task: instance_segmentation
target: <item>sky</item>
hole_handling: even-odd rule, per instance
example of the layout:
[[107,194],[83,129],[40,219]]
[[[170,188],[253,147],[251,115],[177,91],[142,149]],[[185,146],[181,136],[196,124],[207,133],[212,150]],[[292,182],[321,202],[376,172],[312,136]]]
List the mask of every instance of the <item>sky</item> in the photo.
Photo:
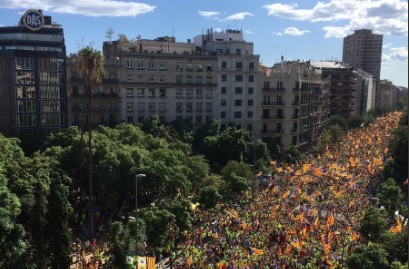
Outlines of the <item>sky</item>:
[[140,35],[142,39],[153,39],[163,36],[174,36],[177,42],[184,42],[206,32],[210,27],[215,31],[223,31],[227,29],[242,30],[246,41],[254,43],[254,53],[260,55],[260,62],[267,66],[271,66],[279,61],[282,55],[286,60],[310,60],[315,61],[342,60],[342,37],[353,33],[357,29],[370,29],[375,33],[384,35],[383,41],[381,79],[387,79],[398,86],[408,87],[408,2],[403,0],[256,0],[90,0],[0,0],[0,26],[15,26],[26,10],[33,9],[42,9],[44,15],[52,16],[53,21],[63,26],[68,55],[76,52],[84,46],[89,46],[101,50],[103,42],[109,40],[107,33],[108,29],[113,29],[112,40],[116,40],[120,34],[126,35],[128,39],[135,39]]

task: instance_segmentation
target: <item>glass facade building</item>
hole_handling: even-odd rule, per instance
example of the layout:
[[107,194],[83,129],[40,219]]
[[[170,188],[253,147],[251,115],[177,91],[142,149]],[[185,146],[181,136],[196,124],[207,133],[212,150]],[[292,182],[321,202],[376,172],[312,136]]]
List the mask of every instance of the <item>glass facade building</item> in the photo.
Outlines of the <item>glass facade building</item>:
[[23,145],[30,145],[34,148],[40,145],[50,133],[59,131],[67,126],[65,57],[66,53],[64,35],[62,27],[53,23],[50,16],[44,16],[44,24],[41,29],[33,30],[25,26],[22,18],[18,26],[0,27],[0,132],[7,137],[17,137],[21,139]]

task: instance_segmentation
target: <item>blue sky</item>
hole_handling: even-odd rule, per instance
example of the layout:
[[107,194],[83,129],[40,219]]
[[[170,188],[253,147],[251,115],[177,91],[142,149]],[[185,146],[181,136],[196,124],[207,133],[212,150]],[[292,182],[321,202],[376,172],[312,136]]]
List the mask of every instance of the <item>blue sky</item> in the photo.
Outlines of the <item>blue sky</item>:
[[74,53],[84,46],[90,45],[100,50],[104,41],[108,40],[105,33],[109,27],[115,31],[111,39],[116,40],[119,34],[124,34],[130,39],[135,39],[139,34],[144,39],[153,39],[160,36],[175,36],[177,41],[183,42],[205,32],[209,28],[216,30],[238,29],[243,31],[245,40],[254,43],[255,53],[260,55],[260,59],[263,64],[270,66],[277,62],[282,55],[286,59],[294,60],[298,59],[319,61],[324,60],[342,60],[342,37],[352,33],[356,29],[372,29],[374,33],[384,34],[384,42],[381,78],[391,80],[395,85],[408,87],[408,2],[403,0],[323,0],[319,1],[307,0],[146,0],[138,1],[125,0],[0,0],[0,26],[15,26],[23,13],[29,9],[42,9],[45,15],[51,15],[53,20],[63,26],[68,53]]

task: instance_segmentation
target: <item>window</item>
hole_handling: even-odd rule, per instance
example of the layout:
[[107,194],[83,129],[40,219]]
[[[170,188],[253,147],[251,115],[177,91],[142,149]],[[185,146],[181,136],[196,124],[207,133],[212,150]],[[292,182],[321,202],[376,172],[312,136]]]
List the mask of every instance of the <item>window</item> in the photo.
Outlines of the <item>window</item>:
[[197,64],[197,71],[203,71],[203,65],[201,64]]
[[221,102],[221,106],[226,106],[226,102],[227,104],[226,99],[222,99]]
[[242,82],[243,80],[243,76],[241,75],[235,75],[235,81],[238,82]]
[[242,106],[242,100],[235,100],[234,105],[237,106]]
[[193,69],[192,64],[187,64],[186,67],[186,71],[193,71]]
[[251,62],[249,64],[249,69],[254,69],[254,64],[255,63]]
[[235,87],[235,94],[242,94],[242,87]]
[[192,111],[193,104],[191,103],[186,103],[186,110],[188,111]]
[[133,102],[128,102],[127,105],[127,111],[133,111],[134,109],[134,108],[133,104],[134,106]]
[[74,115],[73,123],[76,124],[80,123],[79,122],[79,115],[75,114],[77,115]]
[[132,88],[127,88],[126,91],[126,96],[129,97],[133,97],[134,95],[134,89]]
[[212,111],[212,103],[208,102],[206,104],[206,111]]
[[166,64],[164,63],[160,63],[159,66],[159,70],[166,70]]
[[186,92],[186,97],[188,98],[192,98],[193,96],[193,89],[187,89]]
[[176,64],[176,71],[182,71],[182,64],[178,64],[180,63]]
[[176,78],[176,83],[182,83],[182,76],[181,75],[177,75]]
[[254,100],[250,99],[248,101],[248,106],[253,106],[253,101]]
[[212,65],[210,64],[208,64],[206,70],[208,72],[212,72],[213,70]]
[[128,124],[132,124],[133,122],[133,116],[127,116],[127,122]]
[[149,76],[149,82],[155,82],[155,76]]
[[226,82],[227,80],[227,76],[225,75],[221,75],[221,80],[222,82]]
[[149,103],[148,106],[148,110],[151,111],[155,110],[155,103]]
[[149,68],[150,70],[154,70],[155,69],[155,65],[154,62],[149,62]]
[[166,82],[165,76],[164,75],[160,75],[159,77],[159,81],[162,83]]
[[252,130],[253,125],[251,124],[247,124],[247,131],[251,132]]
[[227,67],[227,62],[222,62],[221,64],[221,68],[224,69],[228,68]]
[[225,87],[221,87],[221,94],[226,94],[227,92],[227,88]]
[[159,89],[159,97],[163,98],[166,97],[166,89]]
[[176,89],[176,98],[182,98],[183,96],[183,89]]
[[166,117],[164,116],[159,116],[159,119],[161,123],[165,123],[166,121]]
[[133,74],[127,74],[127,82],[132,82],[133,80]]
[[203,84],[203,77],[201,76],[196,76],[196,83],[199,84]]
[[137,68],[140,69],[144,69],[144,63],[142,62],[138,62]]
[[196,89],[196,97],[198,98],[202,98],[202,89]]
[[220,118],[223,118],[221,119],[226,118],[226,112],[224,111],[223,110],[220,114]]
[[213,83],[213,79],[212,76],[207,76],[206,79],[206,84],[212,84]]
[[143,97],[144,95],[144,88],[138,88],[138,97]]
[[234,118],[241,118],[242,116],[242,112],[238,111],[237,111],[235,112],[234,113]]
[[177,111],[181,111],[182,109],[182,103],[176,103],[176,109]]
[[203,104],[198,102],[196,104],[196,111],[201,112],[203,109]]
[[151,88],[149,89],[148,90],[148,96],[151,97],[155,97],[155,89]]
[[248,94],[253,94],[254,90],[254,88],[250,87],[248,89]]
[[206,98],[212,98],[212,89],[206,89]]
[[253,119],[253,111],[247,111],[247,118],[251,119],[252,117]]
[[143,102],[139,102],[138,105],[138,109],[137,107],[138,111],[145,111],[145,103]]
[[160,102],[159,105],[159,111],[166,111],[166,102]]
[[129,69],[133,69],[134,68],[133,65],[133,61],[127,61],[126,64],[126,68]]
[[236,49],[236,55],[241,55],[241,49]]
[[249,75],[248,80],[250,82],[254,82],[254,75]]
[[143,82],[144,80],[144,76],[142,75],[138,75],[138,82]]
[[196,118],[196,123],[202,123],[202,119],[203,117],[199,115],[197,115]]
[[193,76],[186,76],[186,83],[193,83]]
[[144,116],[139,116],[138,119],[138,123],[143,123],[144,121]]
[[236,69],[240,69],[239,70],[243,69],[243,62],[236,62]]

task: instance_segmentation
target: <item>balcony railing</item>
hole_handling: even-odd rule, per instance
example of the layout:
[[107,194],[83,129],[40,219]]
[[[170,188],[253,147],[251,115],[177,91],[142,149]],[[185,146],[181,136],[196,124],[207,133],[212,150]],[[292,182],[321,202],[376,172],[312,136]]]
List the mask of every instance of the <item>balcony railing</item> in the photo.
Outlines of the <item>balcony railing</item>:
[[284,88],[279,88],[267,87],[263,87],[262,90],[264,92],[285,92],[286,89]]
[[279,134],[284,133],[284,130],[282,129],[279,130],[275,129],[269,130],[264,129],[259,132],[262,134]]
[[286,117],[283,115],[263,115],[262,114],[261,119],[283,119]]
[[262,101],[261,105],[285,105],[285,102],[281,101]]

